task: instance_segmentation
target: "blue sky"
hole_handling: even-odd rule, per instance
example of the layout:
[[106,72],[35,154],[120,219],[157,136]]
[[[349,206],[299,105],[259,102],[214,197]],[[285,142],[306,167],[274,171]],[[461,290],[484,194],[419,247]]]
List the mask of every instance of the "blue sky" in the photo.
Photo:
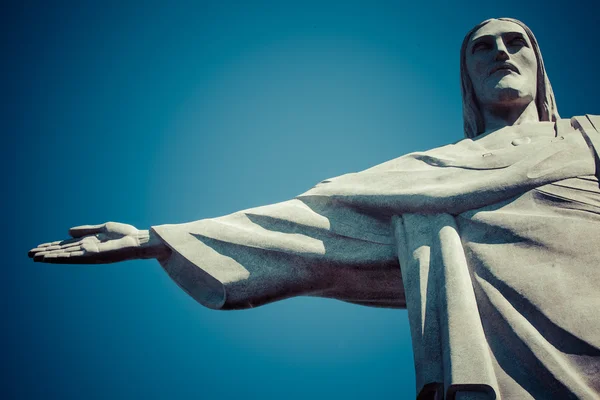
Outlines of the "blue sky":
[[474,24],[491,17],[508,16],[524,20],[537,35],[562,117],[600,112],[598,29],[596,2],[540,3],[416,2],[218,2],[82,2],[60,3],[30,2],[5,8],[2,14],[3,86],[3,166],[5,173],[4,287],[1,296],[4,311],[2,385],[9,398],[104,399],[248,398],[252,399],[415,398],[414,371],[406,311],[368,308],[325,299],[296,298],[246,311],[222,312],[205,309],[179,289],[153,260],[99,266],[46,265],[30,262],[25,252],[38,243],[65,238],[69,226],[116,220],[141,227],[221,216],[241,209],[288,200],[326,178],[358,171],[412,151],[425,150],[462,138],[458,53],[463,36]]

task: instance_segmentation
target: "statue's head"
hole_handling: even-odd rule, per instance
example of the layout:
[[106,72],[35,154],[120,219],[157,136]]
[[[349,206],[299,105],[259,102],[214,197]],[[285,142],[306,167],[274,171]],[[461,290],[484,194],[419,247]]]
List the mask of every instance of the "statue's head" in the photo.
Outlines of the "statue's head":
[[466,137],[472,138],[486,131],[482,110],[500,108],[523,107],[534,101],[541,121],[554,121],[559,118],[552,89],[546,73],[538,43],[530,29],[522,22],[511,18],[487,19],[474,27],[466,36],[462,44],[460,57],[464,127]]

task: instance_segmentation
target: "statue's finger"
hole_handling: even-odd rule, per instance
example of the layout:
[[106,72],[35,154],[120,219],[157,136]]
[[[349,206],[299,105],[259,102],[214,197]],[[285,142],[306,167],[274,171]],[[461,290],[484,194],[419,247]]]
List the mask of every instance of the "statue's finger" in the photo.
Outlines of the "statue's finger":
[[103,232],[106,224],[101,224],[97,225],[85,225],[69,228],[69,235],[74,238],[79,238],[84,236],[91,235]]
[[30,258],[34,257],[34,255],[45,250],[45,248],[44,248],[37,247],[30,250],[29,249],[28,255]]
[[69,247],[81,245],[81,238],[72,238],[64,240],[45,243],[39,245],[33,249],[29,250],[28,255],[31,259],[37,253],[44,251],[52,251],[69,248]]
[[[39,256],[46,257],[50,256],[53,257],[57,255],[55,254],[60,254],[68,252],[70,253],[69,249],[71,249],[71,247],[67,248],[57,247],[58,248],[53,248],[50,250],[45,250],[36,254],[34,254],[34,259],[36,255]],[[73,251],[77,251],[76,247]]]
[[60,249],[64,250],[72,247],[81,246],[83,240],[78,238],[79,239],[73,239],[69,241],[67,241],[61,242]]
[[43,251],[51,251],[58,250],[62,247],[61,246],[57,244],[57,245],[48,246],[43,248]]
[[68,238],[70,239],[66,239],[59,242],[58,244],[61,246],[70,245],[68,244],[76,243],[81,241],[81,238]]
[[89,257],[84,257],[88,253],[80,246],[72,246],[65,249],[60,249],[49,251],[38,251],[33,254],[33,258],[35,262],[39,262],[61,264],[85,264],[94,263],[94,260],[89,259]]
[[60,241],[56,241],[40,244],[37,247],[39,248],[46,247],[58,244],[62,241],[58,240]]
[[41,251],[43,252],[37,252],[33,257],[34,262],[42,262],[47,254],[49,254],[49,252]]
[[65,255],[65,253],[57,252],[49,252],[49,253],[44,255],[44,259],[51,259],[58,258],[64,255]]
[[81,250],[79,251],[68,252],[62,253],[58,253],[49,257],[47,255],[44,259],[44,262],[60,264],[96,264],[102,262],[89,256],[85,250]]
[[61,247],[55,247],[65,241],[56,241],[52,242],[44,243],[38,245],[38,246],[30,250],[29,249],[28,255],[30,258],[34,256],[37,253],[41,251],[47,251],[55,249]]
[[53,252],[46,255],[44,257],[42,262],[59,264],[68,263],[67,259],[68,260],[71,256],[71,253],[70,253]]
[[82,250],[82,246],[80,245],[76,245],[78,246],[73,246],[61,249],[63,253],[67,253],[72,255],[72,253],[77,252]]
[[79,250],[81,251],[70,252],[68,257],[65,257],[63,262],[66,264],[91,264],[95,263],[94,261],[89,258],[91,257],[87,257],[87,252],[83,250]]

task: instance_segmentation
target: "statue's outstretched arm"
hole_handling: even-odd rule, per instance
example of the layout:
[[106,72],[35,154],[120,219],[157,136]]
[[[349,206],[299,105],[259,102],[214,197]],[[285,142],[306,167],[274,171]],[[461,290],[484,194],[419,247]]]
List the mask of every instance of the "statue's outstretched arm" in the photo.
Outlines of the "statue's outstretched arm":
[[114,222],[108,222],[103,224],[78,226],[69,229],[70,239],[41,244],[29,251],[28,255],[37,262],[68,264],[88,264],[111,263],[135,259],[161,258],[168,257],[171,251],[151,230],[140,230],[131,225]]
[[[41,244],[29,251],[29,256],[37,262],[64,264],[92,264],[111,263],[135,259],[157,258],[167,272],[182,288],[203,305],[217,309],[235,309],[252,307],[293,296],[308,295],[334,298],[372,306],[399,307],[404,306],[400,272],[391,238],[354,229],[347,224],[339,225],[333,210],[321,210],[329,219],[313,211],[305,205],[287,218],[277,212],[287,211],[286,204],[266,206],[211,220],[203,220],[185,224],[157,226],[149,230],[139,230],[131,225],[113,222],[75,227],[69,230],[70,239]],[[387,223],[378,229],[387,234]],[[355,220],[360,216],[353,214]]]

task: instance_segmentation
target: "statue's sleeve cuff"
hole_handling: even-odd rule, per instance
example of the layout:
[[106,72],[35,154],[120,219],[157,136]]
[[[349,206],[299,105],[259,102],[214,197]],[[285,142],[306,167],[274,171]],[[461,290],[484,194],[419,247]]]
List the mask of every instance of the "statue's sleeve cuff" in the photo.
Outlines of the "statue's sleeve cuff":
[[161,265],[171,278],[187,293],[202,305],[212,309],[221,309],[226,301],[226,293],[225,286],[219,278],[224,278],[211,273],[212,271],[204,269],[184,255],[190,251],[193,245],[198,253],[198,241],[179,225],[161,225],[149,228],[171,249],[171,253],[168,257],[158,260]]

